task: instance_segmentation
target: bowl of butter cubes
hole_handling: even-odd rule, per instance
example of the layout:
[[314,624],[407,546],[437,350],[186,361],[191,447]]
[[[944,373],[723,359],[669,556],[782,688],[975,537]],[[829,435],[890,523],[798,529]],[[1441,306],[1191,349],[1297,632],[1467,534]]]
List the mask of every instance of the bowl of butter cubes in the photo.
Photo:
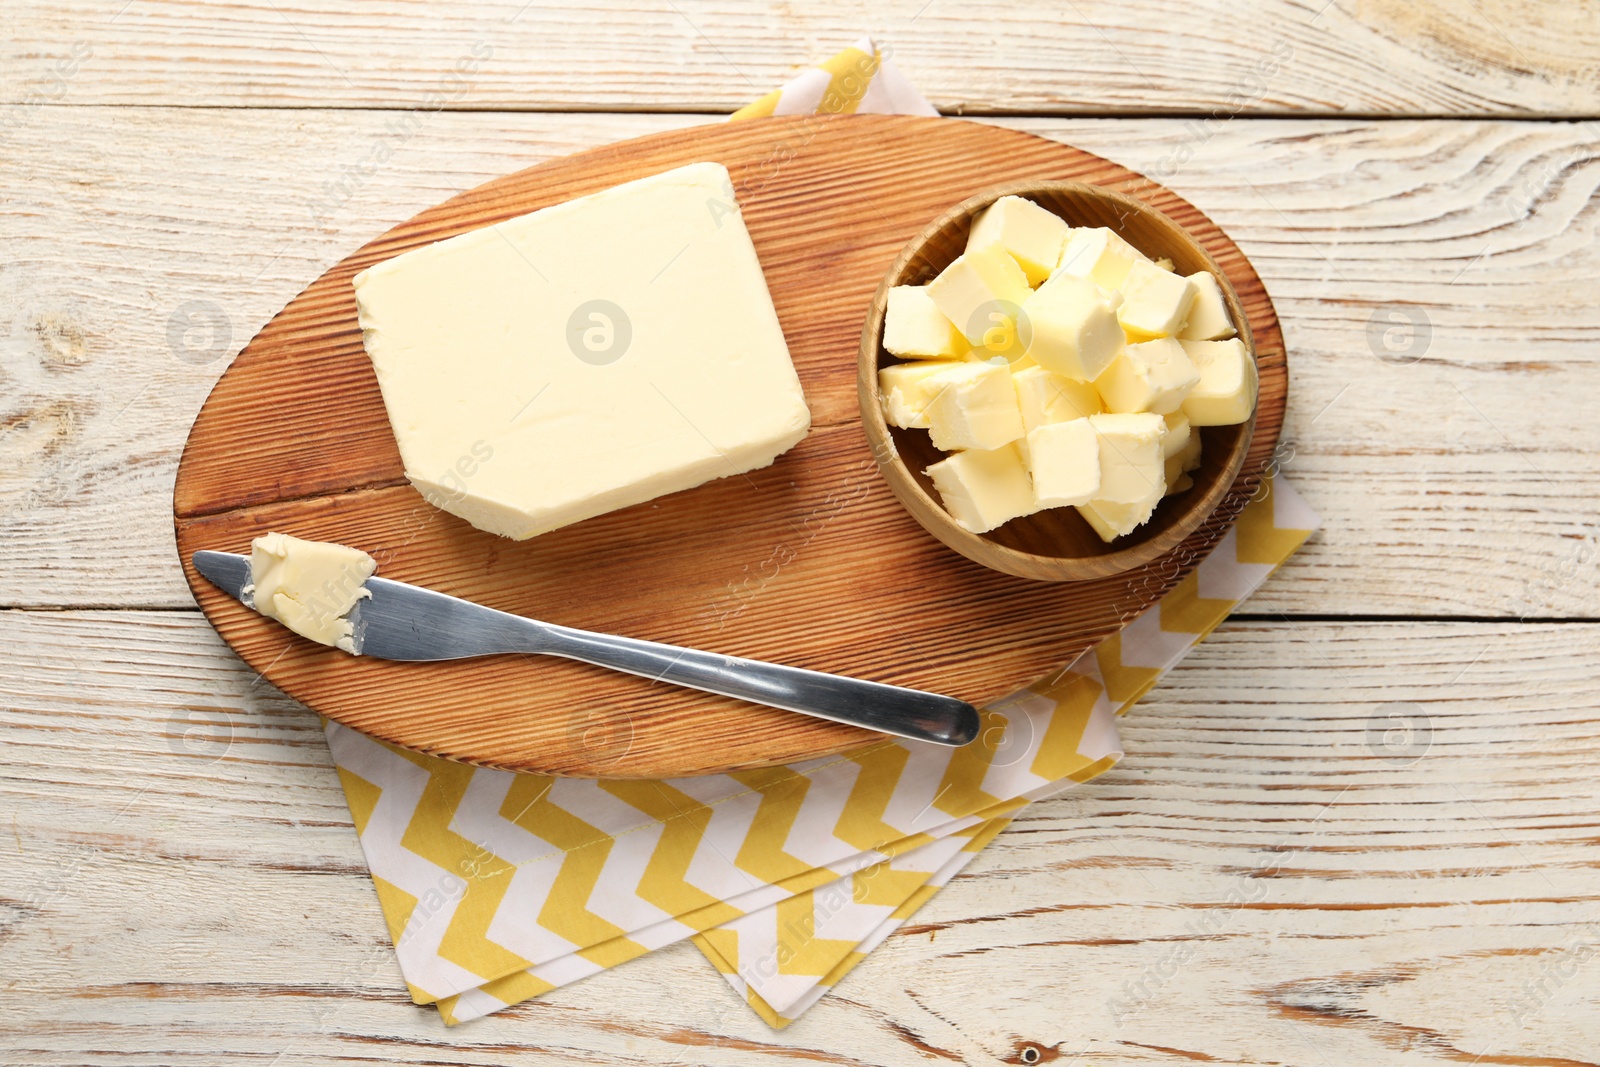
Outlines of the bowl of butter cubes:
[[1144,565],[1176,547],[1215,511],[1244,463],[1254,422],[1258,380],[1254,344],[1236,293],[1207,251],[1177,223],[1142,201],[1097,186],[1067,181],[1034,181],[987,190],[948,210],[908,244],[883,280],[863,332],[858,381],[865,432],[891,489],[917,520],[942,543],[983,565],[1025,578],[1060,581],[1100,579]]

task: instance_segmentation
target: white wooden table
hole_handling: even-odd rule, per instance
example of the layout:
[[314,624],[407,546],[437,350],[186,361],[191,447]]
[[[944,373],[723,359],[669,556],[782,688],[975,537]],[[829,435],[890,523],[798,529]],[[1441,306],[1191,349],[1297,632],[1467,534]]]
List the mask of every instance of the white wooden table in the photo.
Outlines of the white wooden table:
[[[1591,0],[1191,0],[842,4],[827,12],[728,0],[605,0],[582,7],[523,0],[0,0],[0,765],[0,1064],[979,1063],[1600,1064],[1600,301],[1600,11]],[[179,575],[169,522],[172,477],[191,419],[230,356],[308,281],[363,241],[460,188],[586,146],[717,118],[869,30],[941,109],[1071,142],[1156,176],[1211,214],[1251,255],[1283,315],[1293,377],[1283,468],[1326,519],[1326,529],[1125,721],[1126,762],[1092,785],[1033,808],[823,1003],[784,1033],[767,1030],[686,944],[453,1031],[407,998],[316,719],[245,670],[196,611]]]

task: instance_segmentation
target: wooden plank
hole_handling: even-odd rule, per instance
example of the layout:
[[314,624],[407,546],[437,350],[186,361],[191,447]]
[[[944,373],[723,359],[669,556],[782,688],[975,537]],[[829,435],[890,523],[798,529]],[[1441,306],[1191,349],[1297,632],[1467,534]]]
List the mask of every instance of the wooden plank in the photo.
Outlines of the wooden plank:
[[572,110],[693,110],[727,113],[869,32],[886,44],[908,77],[942,109],[970,113],[1280,113],[1594,115],[1600,94],[1600,26],[1582,6],[1542,4],[1534,0],[1486,0],[1463,7],[1434,0],[1263,0],[1242,11],[1226,0],[1132,5],[1105,0],[1029,1],[996,7],[907,0],[889,6],[822,9],[701,0],[647,6],[614,0],[582,5],[499,0],[437,6],[403,0],[371,4],[334,0],[292,4],[247,0],[220,5],[197,0],[25,1],[10,6],[3,58],[9,99],[96,104]]
[[[213,390],[185,447],[174,494],[178,551],[246,551],[251,538],[272,530],[363,547],[377,555],[384,574],[532,618],[942,693],[982,706],[1063,667],[1180,580],[1231,527],[1275,450],[1288,380],[1278,323],[1256,273],[1212,222],[1168,191],[1106,160],[1038,137],[935,118],[859,116],[731,124],[672,132],[589,152],[500,179],[407,220],[328,270],[254,338]],[[727,165],[812,414],[812,433],[772,465],[515,543],[439,513],[407,484],[362,339],[350,278],[404,251],[703,158]],[[1103,183],[1166,213],[1203,247],[1154,247],[1149,215],[1121,227],[1127,236],[1195,271],[1213,260],[1237,292],[1241,331],[1250,334],[1262,384],[1251,436],[1231,427],[1202,430],[1211,459],[1195,476],[1196,522],[1169,529],[1190,498],[1172,497],[1148,528],[1169,554],[1069,585],[1028,580],[979,565],[935,542],[890,490],[858,418],[857,357],[862,321],[892,257],[950,203],[1000,180],[1049,177]],[[509,656],[425,664],[343,656],[290,636],[193,573],[189,577],[202,607],[248,664],[321,714],[394,743],[491,767],[582,776],[665,777],[792,762],[870,744],[872,733],[568,661]],[[622,751],[589,740],[596,713],[629,739]],[[1009,536],[1056,539],[1044,517]],[[960,180],[909,181],[962,166]],[[1101,543],[1069,509],[1078,536]]]
[[[1600,317],[1585,280],[1600,272],[1593,140],[1581,126],[1539,123],[1260,121],[1224,123],[1205,139],[1180,120],[1015,120],[1007,124],[1067,141],[1158,177],[1213,217],[1245,250],[1277,304],[1295,367],[1283,463],[1328,525],[1255,600],[1261,611],[1594,616],[1600,582],[1592,501],[1600,496],[1600,431],[1589,415],[1600,381],[1595,345]],[[330,194],[323,186],[366,158],[391,116],[365,112],[55,108],[14,131],[18,178],[0,221],[13,269],[0,272],[0,356],[8,384],[0,468],[0,604],[189,605],[165,529],[180,443],[222,365],[288,298],[355,246],[455,191],[569,150],[702,120],[687,116],[437,115],[401,143],[387,162]],[[1392,315],[1426,314],[1430,343],[1413,364]],[[208,346],[210,315],[226,320],[227,345]]]
[[9,1062],[32,1064],[215,1064],[223,1055],[258,1063],[457,1062],[897,1064],[944,1056],[975,1064],[1018,1063],[1026,1045],[1112,1067],[1201,1059],[1250,1064],[1592,1064],[1600,988],[1591,979],[1600,942],[1593,762],[1600,756],[1600,625],[1228,623],[1122,721],[1129,758],[1100,780],[1035,807],[813,1011],[783,1033],[767,1030],[688,946],[667,950],[454,1031],[406,998],[316,719],[253,678],[195,612],[8,612],[0,613],[8,669],[0,678],[0,1007],[0,1046]]

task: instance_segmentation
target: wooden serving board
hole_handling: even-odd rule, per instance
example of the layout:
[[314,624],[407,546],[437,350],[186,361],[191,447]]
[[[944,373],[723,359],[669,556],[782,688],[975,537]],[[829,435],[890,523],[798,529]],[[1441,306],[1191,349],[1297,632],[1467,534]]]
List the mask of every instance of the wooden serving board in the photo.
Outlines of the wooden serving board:
[[[246,609],[194,573],[189,559],[199,549],[247,552],[251,538],[270,530],[357,545],[377,557],[381,574],[540,619],[951,693],[982,705],[1052,671],[1118,628],[1179,579],[1225,531],[1237,509],[1228,505],[1168,557],[1122,576],[1069,585],[1025,580],[982,568],[933,540],[895,500],[875,467],[858,418],[855,367],[864,318],[880,280],[903,245],[943,210],[989,185],[1037,177],[1097,182],[1149,201],[1200,238],[1236,287],[1256,337],[1262,386],[1254,442],[1234,493],[1251,493],[1278,440],[1288,379],[1282,336],[1270,301],[1241,251],[1190,203],[1120,165],[1058,143],[969,121],[897,117],[777,118],[700,127],[609,145],[491,181],[399,225],[325,273],[261,330],[223,375],[197,418],[179,467],[174,497],[176,540],[188,580],[205,614],[245,661],[286,692],[326,716],[387,741],[448,758],[515,770],[579,776],[650,777],[695,774],[787,762],[847,750],[879,735],[548,657],[504,656],[431,665],[361,659],[308,642]],[[518,543],[488,534],[428,505],[405,479],[357,323],[351,278],[362,269],[412,248],[699,159],[728,166],[814,418],[811,435],[769,468],[696,488]]]

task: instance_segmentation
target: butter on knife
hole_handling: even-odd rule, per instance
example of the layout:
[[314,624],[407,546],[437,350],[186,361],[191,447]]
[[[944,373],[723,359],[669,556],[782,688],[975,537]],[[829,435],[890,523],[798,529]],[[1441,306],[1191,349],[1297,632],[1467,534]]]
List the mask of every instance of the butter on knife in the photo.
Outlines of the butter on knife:
[[364,551],[340,544],[306,540],[275,532],[254,539],[251,544],[250,583],[242,593],[254,609],[308,639],[358,655],[349,614],[359,600],[370,596],[364,585],[376,570],[376,561]]

